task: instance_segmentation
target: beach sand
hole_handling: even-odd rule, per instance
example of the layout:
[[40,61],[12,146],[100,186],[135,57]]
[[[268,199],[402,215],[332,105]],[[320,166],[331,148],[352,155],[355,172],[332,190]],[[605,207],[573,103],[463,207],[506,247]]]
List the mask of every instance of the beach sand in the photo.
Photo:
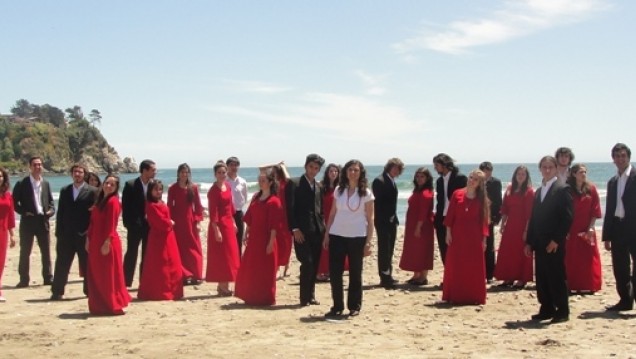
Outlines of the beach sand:
[[[31,287],[16,290],[19,248],[10,249],[2,282],[7,303],[0,303],[0,354],[2,358],[65,358],[80,354],[86,357],[179,358],[221,357],[256,358],[281,357],[295,358],[312,357],[479,358],[530,358],[563,357],[569,358],[636,357],[636,344],[633,338],[636,328],[636,310],[619,314],[605,312],[604,307],[617,301],[609,254],[603,250],[604,288],[599,294],[570,297],[571,321],[557,325],[537,324],[528,319],[539,310],[534,285],[518,291],[489,288],[486,305],[453,307],[440,303],[441,293],[439,286],[443,270],[438,256],[429,278],[430,286],[413,287],[404,283],[412,274],[397,269],[402,242],[400,233],[394,259],[399,290],[388,291],[378,287],[376,252],[365,260],[363,305],[360,316],[336,323],[325,321],[323,316],[331,306],[329,283],[317,284],[317,297],[321,306],[298,307],[298,263],[292,253],[291,276],[278,281],[277,306],[263,308],[247,307],[238,298],[217,296],[214,282],[185,288],[185,299],[174,302],[144,302],[135,300],[128,308],[125,316],[95,317],[89,315],[76,264],[74,263],[64,301],[49,302],[50,288],[42,285],[39,250],[35,244],[31,262]],[[120,235],[125,239],[125,229],[120,227]],[[56,245],[52,237],[52,254]]]

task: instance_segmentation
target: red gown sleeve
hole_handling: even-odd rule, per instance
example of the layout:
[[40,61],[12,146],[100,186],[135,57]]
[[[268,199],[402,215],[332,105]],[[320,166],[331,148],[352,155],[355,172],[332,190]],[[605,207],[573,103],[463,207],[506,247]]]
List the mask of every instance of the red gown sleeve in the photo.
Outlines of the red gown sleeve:
[[273,197],[271,201],[268,202],[268,224],[269,231],[276,230],[279,234],[283,229],[283,224],[282,217],[283,213],[282,206],[280,201],[277,197]]
[[455,191],[452,195],[451,199],[449,203],[449,207],[447,213],[447,214],[444,220],[444,225],[448,227],[452,227],[454,225],[455,219],[455,209],[457,205],[458,197],[462,191]]
[[532,188],[528,188],[526,192],[525,198],[524,200],[525,214],[525,218],[526,224],[529,219],[530,219],[532,212],[534,200],[534,191]]
[[11,193],[7,192],[6,193],[7,197],[8,196],[9,207],[9,212],[7,220],[7,229],[11,229],[15,228],[15,215],[14,204],[13,199]]
[[165,210],[162,210],[162,203],[157,203],[147,202],[146,207],[146,215],[148,223],[150,228],[154,228],[160,231],[165,232],[169,232],[172,228],[172,222],[171,222],[169,210],[167,206],[164,207]]
[[110,238],[118,236],[117,229],[121,207],[118,196],[112,196],[108,201],[106,205],[104,216],[104,221],[109,224],[107,228],[109,229],[108,235],[103,238],[99,239],[102,242],[99,244],[103,244],[107,238]]
[[211,223],[218,223],[219,219],[218,213],[218,209],[219,195],[220,191],[213,185],[213,186],[208,193],[207,198],[208,196],[208,204],[209,218]]
[[173,184],[175,185],[170,186],[168,190],[167,203],[167,205],[170,211],[171,217],[174,221],[175,219],[175,213],[176,213],[175,209],[176,205],[175,200],[175,189],[177,185],[178,184]]
[[510,187],[509,185],[504,195],[500,212],[501,215],[506,215],[506,217],[509,213],[510,208],[509,210],[510,193],[512,193],[511,185]]
[[203,208],[200,197],[199,193],[198,186],[194,185],[192,187],[194,195],[193,202],[194,200],[194,207],[193,218],[195,222],[201,222],[203,219]]
[[600,201],[600,199],[597,190],[595,186],[591,186],[590,191],[590,193],[592,201],[591,205],[592,207],[591,215],[595,218],[601,218],[602,216]]

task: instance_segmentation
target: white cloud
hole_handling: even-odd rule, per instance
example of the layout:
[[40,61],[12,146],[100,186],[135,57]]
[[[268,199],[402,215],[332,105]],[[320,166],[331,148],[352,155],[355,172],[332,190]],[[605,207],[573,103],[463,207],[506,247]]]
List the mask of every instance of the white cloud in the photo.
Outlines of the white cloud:
[[399,42],[393,45],[395,51],[405,56],[409,62],[413,61],[411,52],[423,49],[427,49],[450,54],[461,54],[473,47],[504,42],[539,31],[561,25],[582,21],[599,12],[607,10],[610,6],[605,0],[522,0],[520,1],[504,1],[501,9],[493,11],[491,15],[482,18],[454,21],[438,29],[428,25],[416,36]]
[[382,84],[388,75],[372,75],[362,70],[357,70],[353,73],[363,82],[365,89],[366,94],[376,96],[383,95],[386,91],[385,87]]
[[228,80],[224,80],[230,90],[238,92],[256,93],[269,94],[275,94],[287,92],[292,90],[292,88],[258,81],[250,81]]

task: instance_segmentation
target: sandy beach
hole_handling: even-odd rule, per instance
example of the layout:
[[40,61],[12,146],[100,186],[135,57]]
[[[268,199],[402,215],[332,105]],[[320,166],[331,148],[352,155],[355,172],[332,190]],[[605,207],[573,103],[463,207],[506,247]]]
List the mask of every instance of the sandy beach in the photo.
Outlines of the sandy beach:
[[[579,358],[636,358],[636,344],[632,336],[636,329],[636,310],[618,314],[605,312],[604,307],[617,301],[609,253],[602,250],[604,282],[603,290],[593,295],[570,296],[571,318],[569,322],[555,325],[541,324],[530,321],[530,315],[539,311],[533,284],[522,290],[504,290],[489,286],[486,305],[453,307],[440,303],[441,293],[439,286],[443,270],[438,255],[427,287],[414,287],[404,283],[412,274],[397,269],[398,289],[390,292],[378,286],[376,253],[365,259],[363,308],[360,316],[336,323],[325,321],[323,315],[331,306],[329,283],[318,283],[317,296],[321,306],[298,307],[298,263],[292,253],[291,276],[278,281],[277,306],[264,308],[248,307],[235,297],[217,297],[214,283],[185,287],[185,299],[174,302],[144,302],[135,300],[129,307],[126,315],[114,317],[92,317],[89,313],[75,262],[72,270],[64,301],[49,302],[50,287],[41,285],[40,256],[36,244],[31,261],[31,287],[16,290],[19,247],[9,249],[3,281],[3,294],[8,301],[0,304],[0,345],[3,358],[64,358],[80,354],[86,357],[179,358],[223,357],[254,358],[280,357],[299,358],[375,357],[420,358],[534,358],[556,357]],[[393,266],[397,268],[402,242],[400,233]],[[125,229],[120,226],[120,235],[125,239]],[[52,253],[56,243],[52,237]]]

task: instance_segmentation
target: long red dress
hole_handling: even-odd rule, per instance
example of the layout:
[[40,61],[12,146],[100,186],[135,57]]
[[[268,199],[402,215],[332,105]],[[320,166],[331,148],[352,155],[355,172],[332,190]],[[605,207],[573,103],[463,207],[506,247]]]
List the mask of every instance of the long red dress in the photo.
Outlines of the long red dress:
[[2,194],[0,194],[0,296],[2,296],[1,287],[2,289],[2,277],[4,269],[9,241],[9,230],[15,228],[15,217],[13,201],[11,193],[6,191]]
[[534,191],[531,187],[526,189],[526,193],[512,192],[509,186],[504,196],[501,209],[501,214],[507,216],[507,221],[501,239],[498,251],[497,260],[494,275],[498,280],[507,281],[512,281],[531,282],[533,279],[533,263],[532,256],[527,257],[524,252],[525,240],[524,242],[523,235],[532,212],[534,197]]
[[283,266],[288,265],[290,260],[292,248],[292,236],[288,229],[286,214],[286,207],[285,188],[288,183],[284,180],[279,180],[279,188],[277,192],[277,196],[282,206],[283,214],[282,219],[284,227],[283,226],[284,230],[277,230],[277,245],[278,249],[277,254],[277,262],[279,266]]
[[143,267],[138,290],[138,298],[144,300],[175,300],[183,297],[183,270],[178,247],[170,215],[168,206],[162,202],[153,202],[147,201],[145,209],[149,228],[148,241],[143,263]]
[[443,287],[442,300],[455,304],[485,304],[486,300],[485,265],[484,249],[483,244],[484,239],[489,233],[488,225],[484,223],[481,214],[481,203],[476,199],[467,199],[465,189],[456,191],[452,195],[444,225],[451,228],[452,241],[447,250],[443,279]]
[[183,274],[185,278],[190,278],[194,280],[199,280],[203,279],[202,271],[203,265],[203,258],[201,242],[198,229],[197,224],[203,220],[203,207],[199,195],[198,186],[192,185],[193,194],[193,198],[191,202],[188,198],[188,189],[180,187],[178,183],[171,185],[168,191],[167,204],[169,208],[171,217],[174,222],[174,230],[181,260],[183,267]]
[[[206,276],[205,280],[208,282],[234,282],[240,265],[238,246],[233,216],[235,211],[233,206],[231,188],[231,184],[225,183],[226,190],[222,191],[216,184],[212,186],[207,195],[208,199],[208,206],[210,221],[208,228],[208,240],[207,257]],[[221,233],[222,241],[218,242],[216,241],[212,223],[217,223]]]
[[263,201],[256,199],[252,200],[244,218],[245,223],[249,226],[249,236],[237,277],[235,288],[235,295],[249,305],[262,306],[275,304],[276,288],[276,279],[278,267],[277,259],[278,255],[278,241],[274,241],[274,249],[272,253],[266,255],[266,249],[272,230],[288,232],[287,226],[283,224],[284,213],[279,198],[275,196],[270,196]]
[[[93,206],[87,235],[89,243],[87,266],[88,304],[90,313],[96,315],[119,315],[124,314],[123,310],[132,299],[126,288],[122,264],[122,247],[119,235],[117,231],[118,220],[121,212],[121,207],[118,196],[114,195],[108,199],[103,209]],[[103,255],[100,250],[105,240],[111,237],[110,251],[107,255]]]
[[595,231],[593,234],[593,242],[592,246],[585,238],[578,235],[581,233],[586,233],[592,218],[601,218],[601,209],[599,196],[596,188],[591,184],[589,195],[582,195],[577,193],[573,193],[573,199],[574,217],[566,244],[565,259],[566,275],[569,291],[588,291],[595,292],[601,290],[602,284],[602,277],[601,260]]
[[[434,236],[433,193],[431,189],[426,189],[414,193],[409,197],[406,218],[403,250],[399,264],[400,268],[407,271],[419,272],[433,269],[434,251]],[[420,231],[420,237],[415,237],[415,231],[418,221],[423,221]]]

